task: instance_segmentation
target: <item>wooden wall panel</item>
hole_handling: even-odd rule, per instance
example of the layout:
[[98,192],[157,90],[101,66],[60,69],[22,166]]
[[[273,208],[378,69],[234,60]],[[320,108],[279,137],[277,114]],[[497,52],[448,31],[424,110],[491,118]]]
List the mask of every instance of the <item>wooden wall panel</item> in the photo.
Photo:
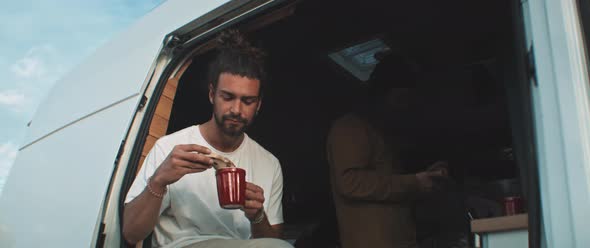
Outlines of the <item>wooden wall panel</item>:
[[[156,108],[156,114],[168,120],[169,120],[170,116],[171,109],[173,104],[173,100],[165,96],[162,96]],[[151,130],[151,125],[150,128]]]
[[[164,96],[169,98],[170,99],[174,99],[177,87],[177,82],[179,81],[175,78],[171,79],[170,79],[168,83],[165,87],[163,93]],[[175,83],[172,82],[174,81]]]
[[152,120],[152,122],[149,130],[149,134],[153,136],[158,138],[163,136],[167,133],[166,132],[168,125],[169,120],[157,114],[155,114]]
[[144,147],[142,151],[142,155],[145,156],[146,156],[154,145],[157,140],[160,137],[151,136],[153,135],[148,135],[145,142]]

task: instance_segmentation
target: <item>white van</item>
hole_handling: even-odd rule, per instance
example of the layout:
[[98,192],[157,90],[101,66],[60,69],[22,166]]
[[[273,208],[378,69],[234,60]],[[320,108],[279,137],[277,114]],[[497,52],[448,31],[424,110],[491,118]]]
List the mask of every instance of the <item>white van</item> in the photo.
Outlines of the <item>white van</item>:
[[[304,239],[324,239],[326,247],[338,247],[336,226],[332,224],[327,172],[323,143],[330,122],[348,110],[376,62],[373,54],[387,50],[411,57],[424,83],[424,112],[422,122],[410,124],[418,155],[406,159],[417,163],[444,154],[450,160],[452,176],[462,185],[482,184],[503,179],[516,179],[526,203],[525,224],[513,229],[524,230],[529,247],[588,247],[590,240],[590,97],[587,54],[590,35],[590,6],[587,0],[379,1],[244,0],[226,1],[168,0],[149,13],[58,82],[36,113],[0,198],[0,247],[124,247],[120,225],[124,197],[147,152],[159,137],[208,119],[210,115],[204,78],[214,35],[227,28],[239,28],[269,52],[271,82],[261,113],[249,134],[281,159],[285,180],[285,200],[286,239],[303,248]],[[503,247],[520,247],[523,238],[501,240]],[[482,235],[486,247],[493,247],[491,236]],[[507,230],[495,228],[495,232],[511,234]],[[470,245],[474,245],[474,236],[468,235]],[[474,216],[483,219],[497,216]],[[514,156],[503,156],[511,150]]]

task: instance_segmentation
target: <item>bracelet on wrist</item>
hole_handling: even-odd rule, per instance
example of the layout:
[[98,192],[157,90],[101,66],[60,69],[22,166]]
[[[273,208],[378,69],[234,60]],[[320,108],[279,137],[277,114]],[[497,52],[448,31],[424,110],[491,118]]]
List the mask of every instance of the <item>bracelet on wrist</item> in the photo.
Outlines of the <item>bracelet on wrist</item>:
[[163,199],[163,198],[167,191],[167,189],[168,188],[164,187],[164,191],[162,193],[158,193],[154,191],[150,184],[151,184],[152,178],[150,177],[147,183],[147,188],[150,194],[154,196],[159,199]]
[[265,213],[263,209],[258,216],[253,220],[252,219],[251,224],[257,224],[261,223],[264,219],[265,217]]

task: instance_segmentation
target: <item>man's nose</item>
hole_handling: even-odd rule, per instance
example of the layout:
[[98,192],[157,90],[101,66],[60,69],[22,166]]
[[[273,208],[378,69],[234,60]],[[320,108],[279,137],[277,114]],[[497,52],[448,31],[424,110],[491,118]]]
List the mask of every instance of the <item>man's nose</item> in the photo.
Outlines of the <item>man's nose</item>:
[[236,100],[232,102],[232,104],[230,108],[230,112],[234,114],[241,114],[241,102],[242,101]]

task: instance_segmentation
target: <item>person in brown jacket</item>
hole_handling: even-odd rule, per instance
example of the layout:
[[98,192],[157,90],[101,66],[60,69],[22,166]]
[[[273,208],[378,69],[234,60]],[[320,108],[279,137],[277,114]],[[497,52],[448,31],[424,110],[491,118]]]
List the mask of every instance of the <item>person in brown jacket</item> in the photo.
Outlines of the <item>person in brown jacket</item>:
[[380,62],[373,72],[369,81],[369,98],[365,106],[334,121],[328,135],[327,144],[327,152],[330,169],[330,177],[339,230],[340,240],[343,248],[369,247],[374,248],[396,248],[417,247],[415,224],[412,212],[412,203],[421,193],[432,191],[437,177],[446,177],[445,162],[437,162],[425,171],[415,174],[403,174],[402,167],[398,159],[395,142],[384,137],[393,122],[387,120],[391,114],[409,109],[411,102],[415,80],[409,66],[397,57],[389,56]]

